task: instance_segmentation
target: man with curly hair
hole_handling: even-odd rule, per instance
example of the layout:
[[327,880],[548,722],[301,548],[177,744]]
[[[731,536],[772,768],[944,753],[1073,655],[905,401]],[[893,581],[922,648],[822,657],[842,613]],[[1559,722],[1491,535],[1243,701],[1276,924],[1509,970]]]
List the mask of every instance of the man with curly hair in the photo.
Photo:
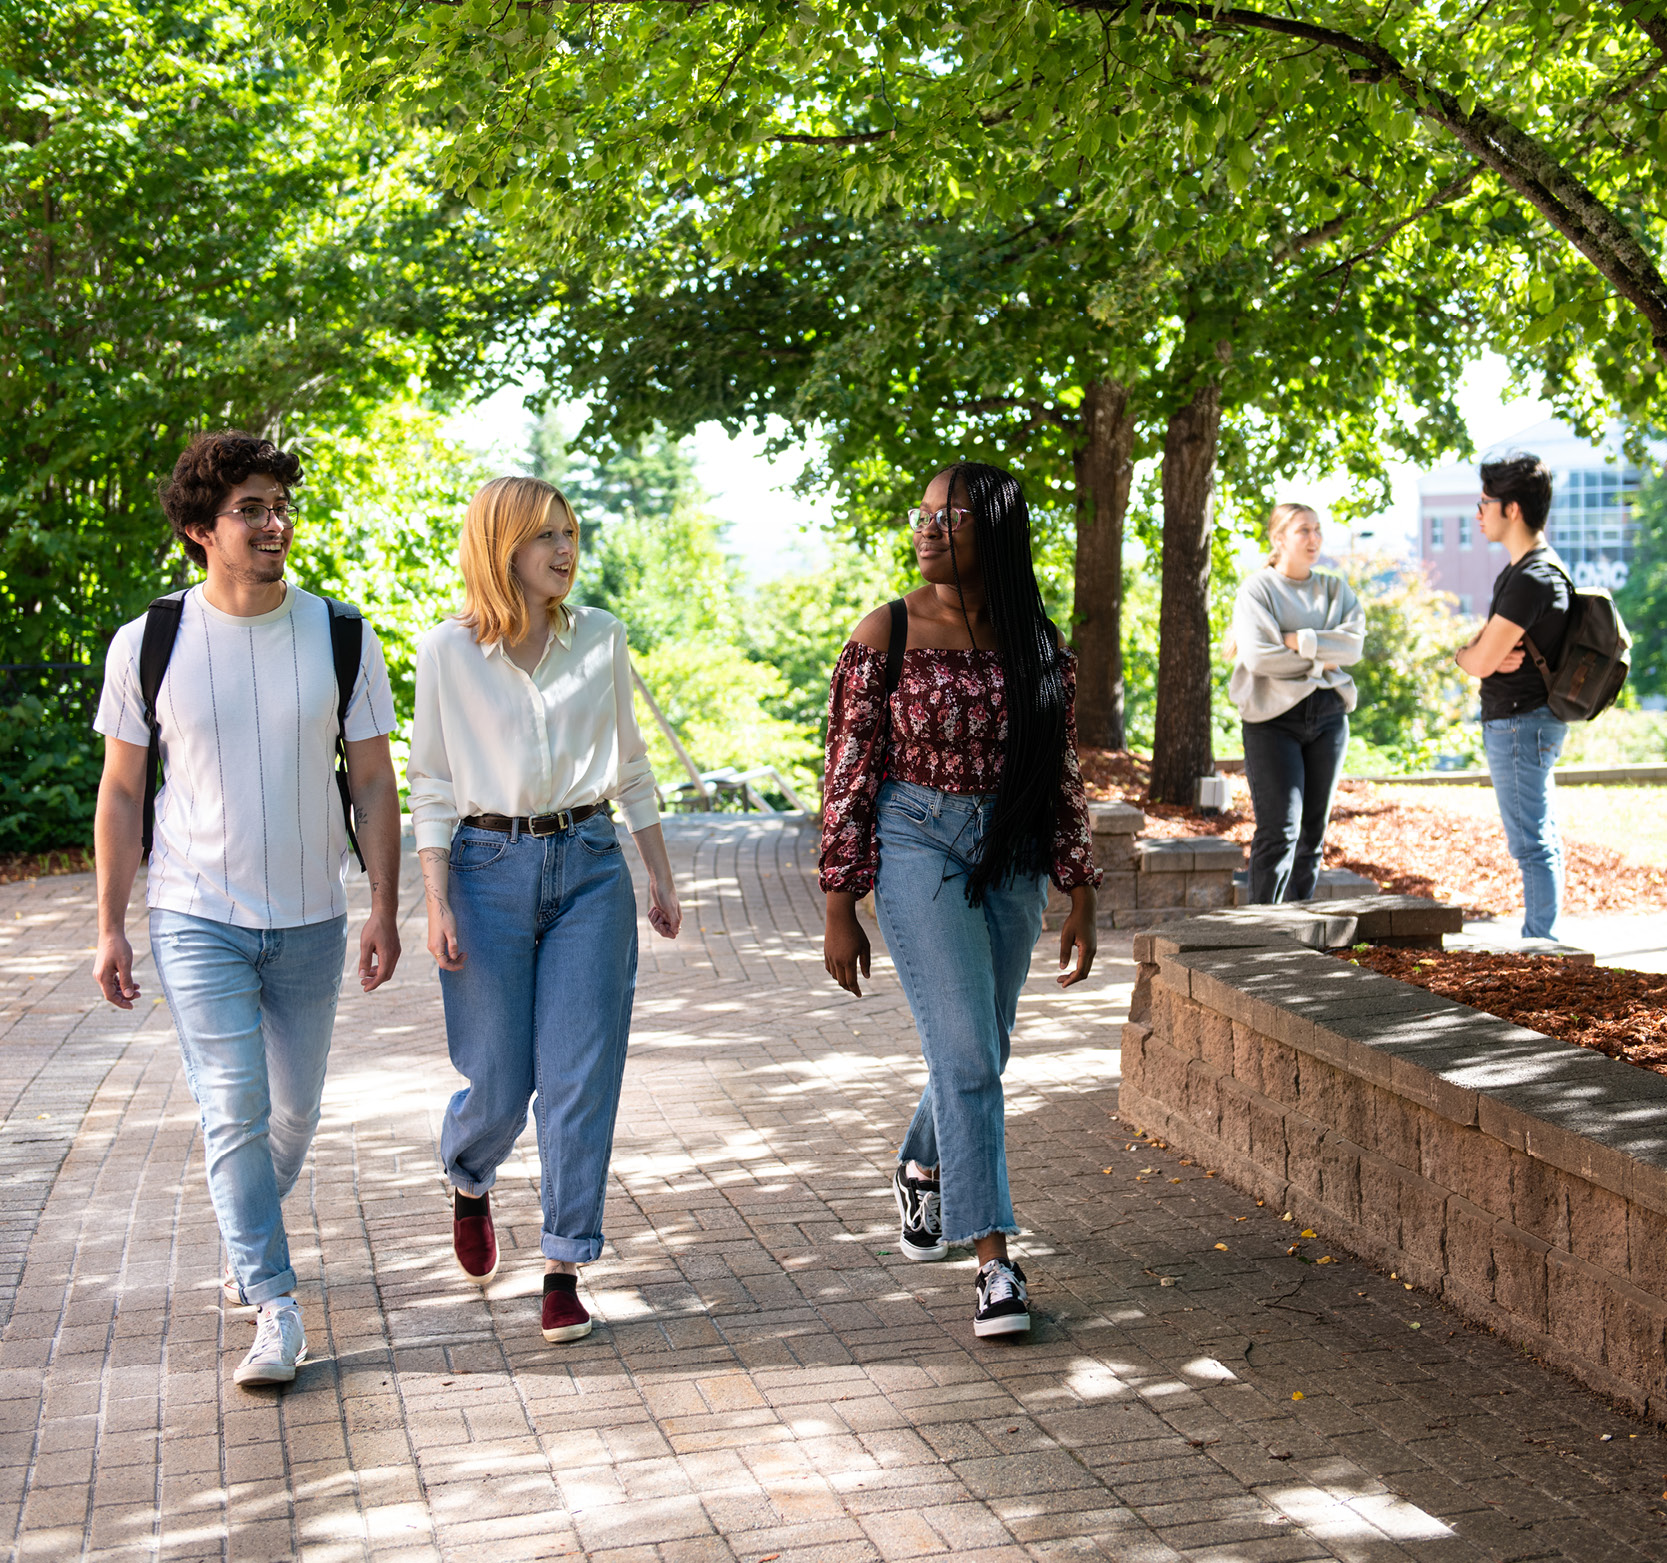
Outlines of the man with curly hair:
[[[179,1038],[188,1082],[200,1109],[207,1178],[227,1255],[222,1287],[228,1303],[256,1308],[256,1340],[234,1377],[240,1385],[290,1382],[307,1351],[280,1203],[298,1179],[316,1127],[344,962],[347,924],[344,873],[351,841],[333,769],[340,734],[373,904],[360,940],[359,979],[367,993],[389,980],[398,959],[399,798],[388,743],[395,715],[381,648],[364,624],[350,693],[338,685],[332,604],[285,581],[302,466],[295,455],[242,431],[218,431],[193,439],[159,495],[172,531],[207,579],[118,630],[110,646],[96,728],[107,740],[95,825],[100,933],[93,975],[109,1003],[130,1010],[139,993],[124,921],[147,835],[147,780],[153,731],[162,762],[146,891],[151,951]],[[156,684],[156,631],[146,658],[147,623],[155,615],[165,624],[165,670]]]

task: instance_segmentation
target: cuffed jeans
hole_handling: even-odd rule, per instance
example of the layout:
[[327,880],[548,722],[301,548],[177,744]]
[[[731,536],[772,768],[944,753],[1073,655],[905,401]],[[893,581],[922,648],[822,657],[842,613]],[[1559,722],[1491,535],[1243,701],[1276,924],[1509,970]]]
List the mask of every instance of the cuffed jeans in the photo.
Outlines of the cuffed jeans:
[[1291,709],[1268,721],[1242,723],[1246,775],[1250,790],[1255,824],[1249,859],[1249,897],[1253,904],[1308,900],[1314,893],[1322,858],[1324,835],[1349,736],[1347,714],[1340,696],[1329,689],[1316,690]]
[[200,1111],[208,1186],[225,1244],[245,1300],[256,1305],[295,1290],[280,1203],[296,1183],[316,1129],[345,956],[347,918],[277,930],[248,929],[157,908],[149,914],[152,955],[180,1042],[187,1082]]
[[1564,863],[1562,844],[1555,817],[1554,766],[1566,740],[1569,727],[1544,707],[1512,716],[1482,722],[1484,749],[1509,851],[1522,873],[1525,908],[1523,938],[1555,939],[1563,885]]
[[475,1197],[486,1194],[525,1125],[529,1101],[534,1098],[541,1169],[542,1251],[547,1259],[580,1263],[596,1260],[603,1246],[603,1207],[629,1032],[637,964],[637,902],[612,820],[599,814],[541,839],[462,826],[453,839],[450,860],[450,899],[465,960],[461,971],[440,971],[450,1058],[469,1085],[451,1098],[443,1122],[441,1148],[446,1174],[456,1189]]
[[944,1240],[964,1244],[995,1233],[1016,1234],[1005,1156],[1003,1074],[1008,1061],[1017,1001],[1040,930],[1047,889],[1045,876],[1028,876],[986,891],[980,907],[967,904],[965,876],[981,854],[992,799],[985,795],[949,794],[893,779],[882,784],[876,804],[880,862],[875,895],[878,918],[920,1035],[929,1078],[897,1157],[939,1169]]

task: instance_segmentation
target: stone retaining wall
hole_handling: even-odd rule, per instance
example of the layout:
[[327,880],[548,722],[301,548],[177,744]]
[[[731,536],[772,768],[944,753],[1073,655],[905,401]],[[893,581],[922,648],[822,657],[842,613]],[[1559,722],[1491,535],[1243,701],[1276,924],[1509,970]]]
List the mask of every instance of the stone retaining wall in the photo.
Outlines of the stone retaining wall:
[[1223,1177],[1342,1246],[1440,1296],[1451,1306],[1658,1421],[1667,1421],[1667,1078],[1542,1035],[1321,953],[1360,939],[1429,944],[1457,926],[1458,912],[1409,898],[1384,896],[1348,903],[1221,913],[1136,936],[1139,980],[1123,1042],[1120,1117],[1217,1168]]
[[[1244,847],[1239,843],[1216,837],[1143,839],[1140,834],[1147,824],[1142,810],[1126,803],[1095,803],[1089,805],[1095,860],[1104,875],[1097,901],[1097,926],[1134,931],[1193,916],[1200,911],[1231,906],[1234,901],[1234,873],[1244,865]],[[1069,908],[1069,901],[1054,887],[1045,916],[1047,926],[1058,927]]]

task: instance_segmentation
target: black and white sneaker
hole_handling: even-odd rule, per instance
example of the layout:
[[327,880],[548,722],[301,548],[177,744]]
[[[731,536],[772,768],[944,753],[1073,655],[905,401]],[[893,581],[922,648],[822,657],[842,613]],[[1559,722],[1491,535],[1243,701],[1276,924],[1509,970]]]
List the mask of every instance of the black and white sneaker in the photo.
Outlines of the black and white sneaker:
[[981,1337],[1029,1332],[1030,1324],[1025,1276],[1018,1264],[1006,1258],[995,1258],[981,1266],[977,1278],[977,1304],[974,1323],[975,1333]]
[[895,1169],[892,1185],[901,1225],[899,1245],[903,1253],[912,1260],[923,1261],[940,1260],[948,1254],[948,1246],[942,1237],[940,1183],[935,1179],[912,1178],[907,1175],[906,1164],[900,1163]]

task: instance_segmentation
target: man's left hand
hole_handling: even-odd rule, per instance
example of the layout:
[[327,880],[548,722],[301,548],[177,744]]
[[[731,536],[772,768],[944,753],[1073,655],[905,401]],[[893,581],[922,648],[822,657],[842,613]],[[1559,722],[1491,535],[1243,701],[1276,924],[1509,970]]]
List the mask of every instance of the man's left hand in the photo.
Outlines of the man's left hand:
[[391,978],[401,954],[401,943],[395,919],[391,914],[373,909],[362,930],[360,945],[359,978],[362,990],[369,993]]

